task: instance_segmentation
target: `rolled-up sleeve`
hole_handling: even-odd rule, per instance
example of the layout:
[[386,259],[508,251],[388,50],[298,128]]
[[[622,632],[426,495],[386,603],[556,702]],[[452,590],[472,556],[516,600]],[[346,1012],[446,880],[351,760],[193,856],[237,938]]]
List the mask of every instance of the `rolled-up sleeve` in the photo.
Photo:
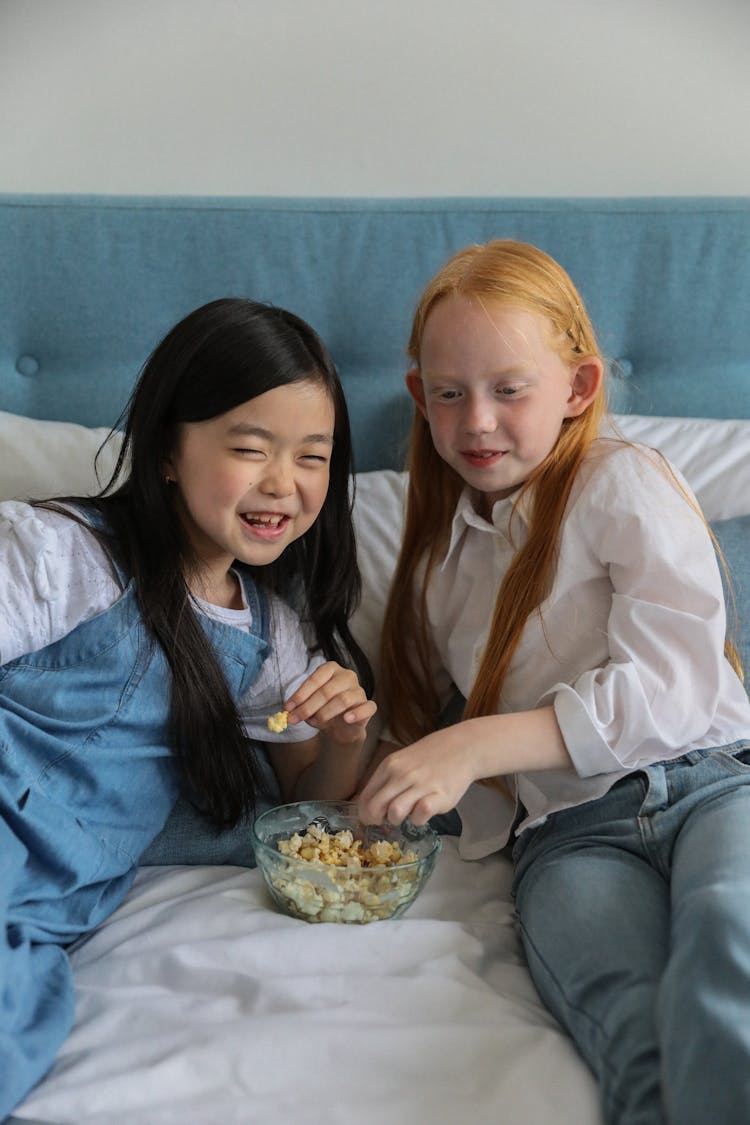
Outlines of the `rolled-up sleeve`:
[[557,683],[540,702],[552,700],[565,742],[578,774],[583,777],[637,767],[683,753],[685,746],[698,740],[710,729],[727,671],[723,651],[726,623],[721,578],[711,538],[703,519],[693,508],[667,466],[654,457],[634,452],[617,458],[621,471],[617,476],[606,476],[603,489],[593,480],[573,514],[577,533],[586,538],[587,549],[597,558],[611,581],[611,605],[607,625],[607,661],[581,674],[569,683]]

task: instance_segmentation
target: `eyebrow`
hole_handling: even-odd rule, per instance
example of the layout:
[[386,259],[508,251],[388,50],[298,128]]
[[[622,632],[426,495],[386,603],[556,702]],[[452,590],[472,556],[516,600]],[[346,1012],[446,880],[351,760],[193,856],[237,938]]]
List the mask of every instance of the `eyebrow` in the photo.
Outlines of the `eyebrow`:
[[[521,366],[512,366],[494,372],[490,372],[487,377],[495,379],[508,379],[525,377],[529,377],[529,371]],[[432,380],[460,381],[465,377],[458,373],[448,373],[429,368],[421,368],[422,375]]]
[[[262,427],[252,425],[245,423],[238,423],[229,428],[228,434],[231,436],[237,435],[258,437],[270,441],[274,439],[275,435],[270,431]],[[333,445],[333,436],[329,433],[314,433],[303,436],[301,443],[319,443]]]

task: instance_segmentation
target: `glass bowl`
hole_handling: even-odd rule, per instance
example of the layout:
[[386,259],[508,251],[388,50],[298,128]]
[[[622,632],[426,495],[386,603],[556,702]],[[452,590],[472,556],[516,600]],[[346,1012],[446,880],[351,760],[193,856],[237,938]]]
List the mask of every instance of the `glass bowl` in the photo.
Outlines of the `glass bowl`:
[[[366,923],[400,916],[412,903],[432,873],[441,845],[440,836],[429,826],[415,827],[408,821],[401,825],[365,825],[359,819],[356,802],[306,801],[274,807],[260,815],[254,822],[252,830],[256,861],[274,902],[285,914],[310,922]],[[395,847],[402,860],[391,864],[372,866],[343,865],[349,837],[336,834],[348,831],[355,841],[361,841],[359,852],[376,861]],[[293,853],[307,835],[307,843],[301,847],[315,857],[316,850],[337,861],[333,863]],[[288,854],[279,851],[279,840]]]

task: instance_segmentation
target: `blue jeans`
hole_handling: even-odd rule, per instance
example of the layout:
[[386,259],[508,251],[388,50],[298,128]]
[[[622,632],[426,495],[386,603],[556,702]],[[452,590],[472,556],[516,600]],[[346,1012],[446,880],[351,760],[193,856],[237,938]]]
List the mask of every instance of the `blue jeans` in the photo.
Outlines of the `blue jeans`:
[[571,1036],[600,1083],[605,1122],[626,1125],[746,1125],[750,1120],[750,740],[720,749],[690,752],[677,760],[649,767],[620,781],[603,798],[551,815],[542,826],[522,832],[514,847],[516,911],[530,971],[543,1001]]

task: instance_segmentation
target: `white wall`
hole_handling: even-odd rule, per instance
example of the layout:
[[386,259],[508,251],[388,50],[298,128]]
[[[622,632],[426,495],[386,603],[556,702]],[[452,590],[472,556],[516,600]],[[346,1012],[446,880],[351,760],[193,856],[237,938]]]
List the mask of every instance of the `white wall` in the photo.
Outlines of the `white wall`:
[[306,195],[555,195],[750,194],[750,2],[744,0],[164,0],[0,0],[0,187],[1,191]]

